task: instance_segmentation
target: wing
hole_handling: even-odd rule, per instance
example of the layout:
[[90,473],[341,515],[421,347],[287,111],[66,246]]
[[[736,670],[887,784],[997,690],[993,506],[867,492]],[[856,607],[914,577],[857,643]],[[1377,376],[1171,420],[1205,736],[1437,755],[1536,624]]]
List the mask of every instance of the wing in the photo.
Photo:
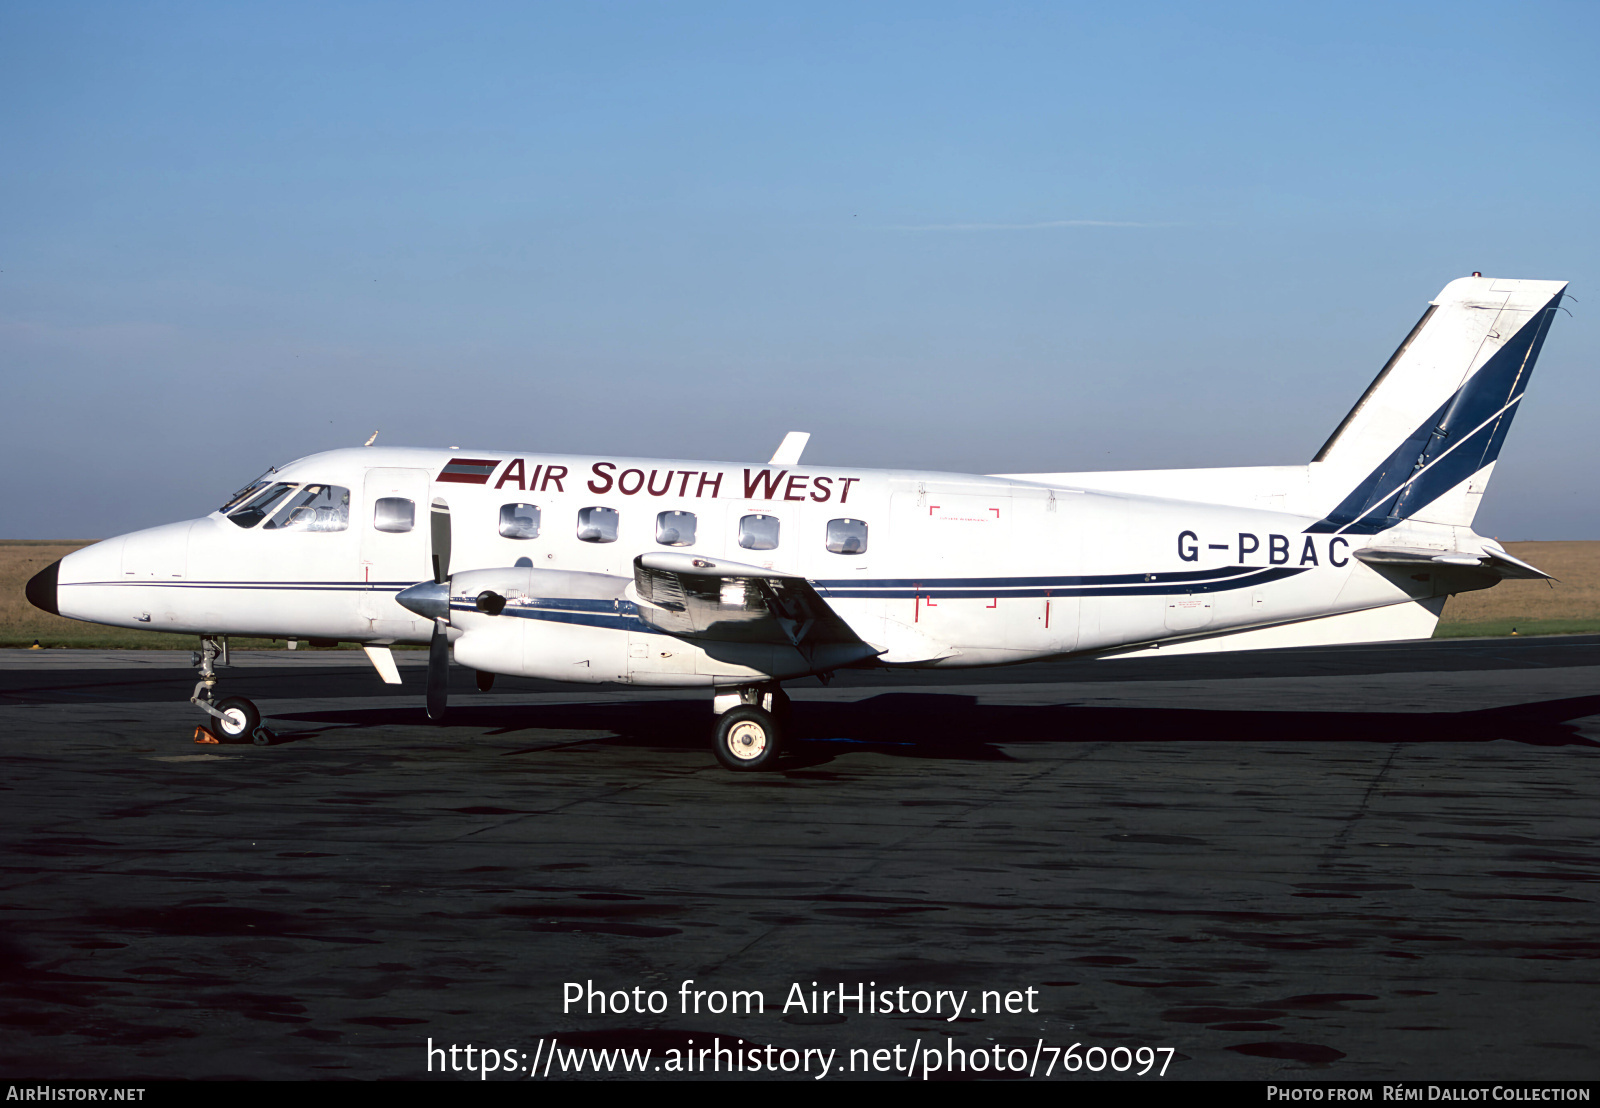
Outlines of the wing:
[[821,652],[830,664],[838,665],[873,657],[883,651],[863,641],[802,576],[748,565],[676,552],[657,552],[640,555],[634,561],[634,599],[640,619],[657,630],[689,641],[791,645],[809,658]]

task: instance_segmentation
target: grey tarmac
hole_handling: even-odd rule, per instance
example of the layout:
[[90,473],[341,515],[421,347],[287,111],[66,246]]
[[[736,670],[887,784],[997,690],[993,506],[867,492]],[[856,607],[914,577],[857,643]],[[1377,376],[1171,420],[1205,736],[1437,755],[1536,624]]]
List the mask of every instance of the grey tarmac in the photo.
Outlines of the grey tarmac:
[[[610,691],[504,678],[485,695],[457,668],[445,727],[423,720],[421,654],[400,655],[407,684],[384,687],[358,654],[313,651],[238,654],[220,692],[254,698],[282,739],[274,747],[194,745],[188,655],[171,652],[0,651],[4,870],[0,922],[0,1073],[12,1078],[426,1078],[425,1042],[531,1049],[541,1037],[572,1046],[710,1046],[711,1038],[839,1050],[834,1077],[852,1047],[1175,1047],[1169,1079],[1599,1079],[1600,636],[1429,642],[1201,657],[1068,662],[961,673],[864,672],[793,684],[795,737],[777,774],[729,774],[711,758],[706,695],[641,689]],[[791,983],[930,990],[1039,990],[1037,1014],[936,1017],[781,1013]],[[674,1004],[663,1016],[562,1014],[563,983],[592,980],[599,989],[662,989]],[[702,990],[761,989],[766,1015],[678,1014],[683,980]]]

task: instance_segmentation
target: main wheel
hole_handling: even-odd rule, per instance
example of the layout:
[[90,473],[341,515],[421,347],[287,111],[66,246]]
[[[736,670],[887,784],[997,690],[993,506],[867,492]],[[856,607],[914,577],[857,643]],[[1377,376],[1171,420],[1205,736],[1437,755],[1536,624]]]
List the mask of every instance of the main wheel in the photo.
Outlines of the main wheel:
[[261,724],[261,713],[250,700],[240,697],[229,697],[220,701],[216,706],[222,717],[216,719],[213,725],[222,741],[242,743],[250,741],[252,734]]
[[774,768],[777,762],[780,742],[780,728],[771,713],[753,706],[739,706],[724,713],[718,718],[713,749],[719,761],[727,768],[738,771],[750,771]]

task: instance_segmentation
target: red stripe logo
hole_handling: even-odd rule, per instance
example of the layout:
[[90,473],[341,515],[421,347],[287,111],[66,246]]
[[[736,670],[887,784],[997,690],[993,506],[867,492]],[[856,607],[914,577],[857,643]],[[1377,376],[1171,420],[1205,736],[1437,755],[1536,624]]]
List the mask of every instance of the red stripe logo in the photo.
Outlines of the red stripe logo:
[[497,460],[467,459],[463,458],[453,460],[446,465],[437,477],[437,482],[448,483],[486,484],[489,478],[501,462]]

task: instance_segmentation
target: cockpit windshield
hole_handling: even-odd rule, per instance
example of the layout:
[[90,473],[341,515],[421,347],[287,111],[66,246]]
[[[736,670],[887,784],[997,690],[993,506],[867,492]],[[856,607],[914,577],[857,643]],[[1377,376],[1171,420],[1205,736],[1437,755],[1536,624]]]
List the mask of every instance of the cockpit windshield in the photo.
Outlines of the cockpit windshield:
[[287,494],[296,488],[297,484],[285,483],[276,483],[264,488],[261,483],[246,490],[229,503],[236,506],[227,517],[241,528],[251,528],[265,519]]
[[247,529],[267,520],[262,530],[282,530],[324,532],[346,531],[349,523],[350,494],[347,488],[317,483],[278,482],[258,489],[253,496],[238,503],[227,517],[237,525]]
[[321,532],[345,531],[348,527],[350,496],[348,489],[336,486],[308,483],[291,496],[265,525],[264,530],[280,529]]
[[233,494],[218,510],[223,513],[227,513],[240,505],[268,486],[270,482],[270,475],[276,470],[271,469]]

